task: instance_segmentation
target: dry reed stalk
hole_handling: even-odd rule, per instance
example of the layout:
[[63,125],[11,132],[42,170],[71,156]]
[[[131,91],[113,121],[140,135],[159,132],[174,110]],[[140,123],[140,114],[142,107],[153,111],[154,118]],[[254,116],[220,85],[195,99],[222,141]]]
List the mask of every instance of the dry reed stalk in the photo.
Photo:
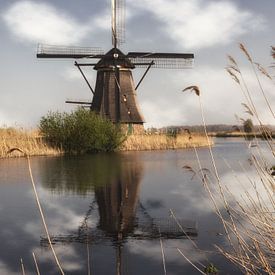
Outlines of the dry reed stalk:
[[29,174],[31,179],[32,184],[35,195],[36,200],[39,210],[43,224],[47,237],[49,244],[53,253],[54,258],[61,274],[63,275],[65,274],[58,259],[55,251],[53,247],[49,233],[47,226],[42,208],[40,202],[36,188],[36,186],[33,177],[30,160],[29,156],[27,154],[28,166],[29,170]]
[[177,248],[178,252],[184,257],[187,262],[188,260],[188,264],[189,262],[196,270],[202,274],[207,275],[207,274],[197,267],[191,260],[187,258],[179,248]]
[[198,251],[202,252],[204,251],[200,250],[196,243],[194,242],[186,232],[178,221],[172,209],[169,209],[170,214],[171,216],[175,221],[177,225],[184,234],[185,236],[192,244]]
[[[159,150],[174,149],[191,148],[194,146],[198,147],[207,146],[207,142],[206,138],[202,135],[198,134],[193,134],[191,140],[189,134],[179,134],[175,137],[171,137],[165,134],[153,134],[151,135],[132,135],[128,136],[124,143],[122,145],[120,149],[124,151],[150,150]],[[211,139],[211,145],[214,143]]]
[[[191,91],[194,90],[199,99],[199,103],[201,116],[203,124],[204,130],[205,135],[207,140],[209,152],[211,157],[211,162],[214,169],[214,173],[217,180],[218,185],[220,193],[222,199],[226,210],[229,216],[235,232],[237,234],[237,230],[235,224],[235,222],[231,215],[229,208],[228,203],[224,194],[221,182],[216,164],[211,146],[210,141],[209,134],[208,136],[206,125],[204,111],[200,94],[200,91],[198,87],[196,86],[191,86],[186,88],[182,91],[185,91],[191,89]],[[240,245],[241,249],[243,249],[240,241],[238,235],[237,236],[237,238]],[[229,235],[227,236],[230,238]],[[226,231],[226,226],[225,229]],[[230,239],[229,240],[230,243]]]
[[18,151],[23,154],[27,158],[29,174],[31,181],[35,197],[36,201],[39,211],[40,215],[47,238],[52,252],[56,263],[59,269],[60,273],[60,274],[64,275],[65,274],[62,268],[55,251],[53,247],[51,239],[46,222],[44,214],[42,208],[37,191],[35,182],[33,177],[30,159],[29,155],[26,154],[22,149],[18,148],[12,148],[6,153],[9,154],[15,151]]
[[[229,60],[233,65],[229,65],[226,69],[227,71],[231,76],[238,84],[241,90],[250,109],[257,120],[259,124],[262,131],[266,136],[271,138],[266,128],[263,124],[260,118],[255,105],[254,101],[247,85],[244,77],[241,70],[238,65],[236,61],[230,56],[228,56]],[[233,73],[231,69],[235,70],[240,76],[241,78],[241,82],[239,79],[236,75],[237,74]],[[272,145],[268,142],[270,141],[268,139],[267,142],[272,150],[274,150],[273,149]]]
[[25,272],[25,270],[23,260],[24,259],[20,258],[20,262],[22,274],[23,275],[27,274]]
[[164,275],[165,275],[167,274],[166,267],[165,255],[164,250],[163,243],[161,235],[160,229],[158,229],[159,231],[159,238],[161,250],[162,260]]
[[33,259],[35,264],[36,270],[37,275],[40,275],[40,272],[38,264],[36,258],[34,251],[32,254],[33,255]]
[[89,244],[87,241],[86,245],[87,255],[87,274],[90,275],[91,275],[91,271],[90,260],[90,253],[89,248]]
[[[246,274],[258,274],[257,268],[260,266],[262,268],[269,274],[271,274],[271,266],[269,263],[270,259],[265,255],[269,255],[269,251],[275,252],[272,244],[273,236],[271,231],[274,227],[274,223],[270,224],[266,218],[262,219],[260,214],[265,212],[270,213],[268,208],[260,194],[256,186],[250,178],[250,182],[256,195],[257,201],[255,201],[251,194],[245,192],[251,207],[246,209],[251,209],[255,212],[249,215],[255,219],[249,218],[248,220],[253,228],[246,227],[240,220],[248,216],[247,210],[240,204],[236,203],[242,208],[239,212],[228,203],[227,195],[229,194],[238,202],[236,199],[226,186],[222,186],[212,150],[212,149],[209,145],[209,150],[212,164],[217,182],[219,194],[222,200],[224,208],[228,214],[229,220],[224,219],[216,203],[216,199],[213,194],[208,185],[208,177],[203,172],[196,148],[194,148],[201,173],[201,179],[208,192],[216,210],[216,213],[223,223],[226,232],[230,231],[236,239],[238,244],[237,248],[229,238],[229,242],[236,256],[234,263],[240,266],[245,270]],[[205,118],[199,92],[198,91],[198,86],[191,86],[183,90],[185,91],[189,89],[192,90],[196,87],[196,93],[199,97],[200,109],[206,137],[208,136],[206,129]],[[263,174],[261,178],[263,181],[263,176],[266,172],[254,156],[256,160],[254,161],[258,166],[258,173],[259,175]],[[233,257],[227,256],[233,253],[223,253],[231,262]],[[250,115],[253,115],[253,112],[247,105]],[[237,65],[236,60],[231,60],[236,67]],[[271,201],[273,202],[270,196],[271,194],[267,192]],[[265,224],[270,225],[265,229]],[[238,225],[240,222],[241,230]],[[264,187],[268,187],[263,183]],[[252,230],[254,228],[257,233]],[[230,238],[229,234],[226,235]]]
[[274,119],[275,117],[275,115],[272,109],[268,99],[266,95],[262,85],[260,81],[259,77],[255,68],[255,63],[253,61],[246,48],[241,42],[240,44],[240,48],[247,57],[247,58],[251,65],[255,76],[256,78],[261,91],[267,105]]
[[59,155],[63,153],[61,149],[50,147],[43,139],[38,132],[30,131],[26,131],[21,129],[7,128],[0,128],[0,158],[9,157],[17,157],[21,154],[16,152],[12,155],[6,155],[6,152],[11,148],[15,147],[19,148],[23,148],[26,153],[30,156],[37,155]]
[[[245,232],[239,229],[238,230],[243,234],[249,237],[253,244],[249,246],[246,241],[246,248],[249,255],[249,261],[247,261],[251,263],[255,260],[257,264],[261,266],[264,265],[267,272],[270,272],[269,267],[266,263],[269,263],[263,251],[269,251],[274,253],[274,247],[272,246],[274,241],[274,219],[270,220],[271,223],[268,223],[267,219],[261,219],[266,217],[263,213],[270,213],[267,205],[263,208],[262,201],[261,203],[262,198],[258,198],[259,194],[255,184],[249,179],[258,200],[258,204],[248,192],[246,192],[247,197],[250,202],[252,206],[253,210],[252,214],[247,213],[247,209],[251,209],[251,205],[246,205],[246,209],[235,199],[235,201],[240,208],[242,210],[240,211],[236,208],[230,210],[235,213],[239,212],[241,214],[236,218],[239,220],[244,218],[248,218],[249,223],[253,228],[244,228]],[[255,243],[257,243],[258,247],[255,252]],[[265,187],[264,182],[265,181],[261,180],[261,181]],[[228,192],[232,194],[227,188]],[[267,212],[262,211],[267,210]],[[260,245],[262,246],[260,249]],[[250,257],[251,255],[253,258]]]

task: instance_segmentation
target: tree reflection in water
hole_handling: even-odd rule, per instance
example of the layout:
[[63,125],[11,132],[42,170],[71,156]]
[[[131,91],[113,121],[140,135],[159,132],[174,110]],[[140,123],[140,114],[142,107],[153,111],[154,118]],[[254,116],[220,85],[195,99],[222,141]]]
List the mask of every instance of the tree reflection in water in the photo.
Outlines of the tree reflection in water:
[[[79,228],[67,235],[57,235],[52,237],[53,243],[67,243],[76,242],[92,244],[107,240],[110,240],[116,249],[116,273],[121,275],[121,258],[123,246],[128,238],[143,239],[169,238],[169,239],[180,238],[193,238],[197,236],[196,224],[193,222],[178,219],[177,223],[172,217],[155,218],[150,215],[139,199],[139,195],[143,173],[143,166],[137,155],[117,154],[103,154],[91,156],[84,156],[80,158],[56,158],[56,161],[47,162],[52,166],[44,166],[45,172],[43,182],[44,187],[48,188],[53,192],[91,196],[92,202]],[[98,217],[97,227],[89,221],[93,220],[96,213]],[[42,237],[41,242],[42,245],[47,245],[47,240]],[[178,221],[182,228],[177,224]]]

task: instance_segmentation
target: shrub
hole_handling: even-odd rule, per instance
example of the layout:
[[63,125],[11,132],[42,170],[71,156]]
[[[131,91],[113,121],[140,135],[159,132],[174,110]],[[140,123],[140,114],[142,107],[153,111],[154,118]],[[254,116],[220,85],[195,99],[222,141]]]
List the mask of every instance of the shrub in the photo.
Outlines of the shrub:
[[118,125],[114,125],[111,121],[103,118],[91,111],[80,108],[71,113],[50,112],[41,118],[39,127],[41,132],[45,137],[47,141],[56,146],[62,148],[65,152],[72,153],[101,152],[108,152],[113,151],[123,142],[123,136]]
[[251,119],[246,119],[248,120],[245,120],[243,124],[244,132],[247,133],[252,133],[254,129],[254,127],[253,123]]

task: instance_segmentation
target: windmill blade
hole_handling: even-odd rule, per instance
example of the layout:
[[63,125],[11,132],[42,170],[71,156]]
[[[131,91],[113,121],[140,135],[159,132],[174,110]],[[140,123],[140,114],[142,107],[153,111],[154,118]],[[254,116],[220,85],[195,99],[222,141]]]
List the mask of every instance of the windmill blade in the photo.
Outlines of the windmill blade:
[[136,67],[147,67],[152,61],[153,63],[152,68],[159,68],[178,69],[189,68],[193,66],[194,58],[194,54],[188,53],[162,53],[140,52],[130,52],[126,55]]
[[102,49],[97,47],[84,47],[64,46],[60,46],[43,44],[39,44],[38,46],[37,53],[37,58],[72,58],[76,59],[81,58],[101,58],[105,55]]
[[114,48],[118,48],[121,44],[125,42],[125,0],[112,0],[112,43]]

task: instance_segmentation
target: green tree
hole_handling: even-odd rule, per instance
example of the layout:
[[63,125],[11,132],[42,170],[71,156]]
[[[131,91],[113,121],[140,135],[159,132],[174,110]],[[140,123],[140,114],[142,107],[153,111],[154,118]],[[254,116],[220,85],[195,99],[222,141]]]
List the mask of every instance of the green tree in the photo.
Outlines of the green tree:
[[251,119],[248,119],[244,121],[243,124],[243,128],[245,133],[252,133],[254,128],[254,127],[253,123]]
[[41,132],[45,137],[48,142],[65,150],[65,152],[72,153],[101,152],[107,152],[114,151],[123,142],[124,138],[119,126],[115,125],[110,121],[101,117],[93,112],[80,108],[71,113],[50,112],[41,118],[39,127]]

